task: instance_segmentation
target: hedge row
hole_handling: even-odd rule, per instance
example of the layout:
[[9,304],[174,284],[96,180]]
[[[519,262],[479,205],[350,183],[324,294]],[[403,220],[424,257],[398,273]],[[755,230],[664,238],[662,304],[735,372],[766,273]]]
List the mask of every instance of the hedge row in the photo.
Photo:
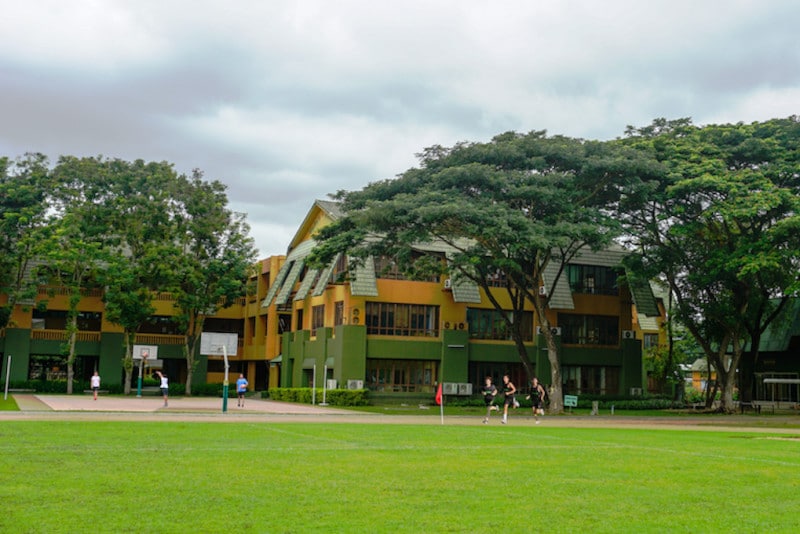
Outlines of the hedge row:
[[[369,404],[368,399],[368,390],[330,389],[325,392],[325,402],[330,405],[339,406],[364,406]],[[269,391],[262,394],[273,400],[278,401],[312,404],[312,388],[271,388]],[[317,388],[315,394],[315,399],[318,404],[323,401],[323,389]]]

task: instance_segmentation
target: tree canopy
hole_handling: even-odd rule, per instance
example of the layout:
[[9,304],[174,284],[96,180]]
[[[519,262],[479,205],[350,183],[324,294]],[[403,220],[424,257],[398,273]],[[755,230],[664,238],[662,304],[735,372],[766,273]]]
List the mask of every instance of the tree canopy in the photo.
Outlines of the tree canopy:
[[[316,257],[325,262],[341,251],[355,257],[370,255],[390,256],[408,272],[417,268],[419,263],[409,252],[417,245],[436,241],[448,245],[447,265],[438,264],[438,268],[454,273],[454,284],[465,278],[478,285],[509,326],[521,360],[531,377],[535,373],[523,341],[519,321],[526,302],[532,303],[548,345],[553,390],[551,410],[562,410],[561,382],[558,347],[550,330],[546,309],[551,294],[539,291],[545,270],[553,263],[558,274],[553,286],[568,262],[582,249],[598,249],[609,245],[618,233],[618,225],[610,212],[627,186],[628,155],[620,147],[561,136],[550,137],[541,130],[525,134],[505,133],[486,143],[462,143],[450,148],[434,146],[419,154],[420,165],[393,179],[372,183],[360,191],[338,193],[345,216],[321,231]],[[489,279],[501,272],[511,310],[489,288]]]
[[693,335],[717,371],[722,388],[722,410],[731,410],[736,373],[745,344],[749,342],[757,353],[760,336],[789,298],[797,295],[800,252],[800,174],[798,164],[800,156],[800,123],[796,116],[762,123],[695,126],[687,119],[674,121],[658,120],[648,127],[628,130],[627,137],[617,142],[645,154],[659,164],[657,172],[641,178],[640,194],[627,197],[618,211],[629,243],[636,254],[629,256],[629,266],[644,276],[660,276],[668,283],[677,303],[673,311]]

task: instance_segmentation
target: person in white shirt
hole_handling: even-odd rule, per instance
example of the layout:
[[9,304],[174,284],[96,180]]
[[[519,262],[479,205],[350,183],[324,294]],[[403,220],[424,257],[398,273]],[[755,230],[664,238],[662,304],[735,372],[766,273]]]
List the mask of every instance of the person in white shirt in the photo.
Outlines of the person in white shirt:
[[168,389],[169,387],[168,382],[168,378],[159,371],[155,371],[155,374],[159,377],[160,381],[160,387],[161,391],[164,401],[164,407],[168,407]]
[[100,388],[101,379],[97,371],[95,371],[92,377],[90,382],[93,393],[94,400],[96,401],[98,397],[99,388]]

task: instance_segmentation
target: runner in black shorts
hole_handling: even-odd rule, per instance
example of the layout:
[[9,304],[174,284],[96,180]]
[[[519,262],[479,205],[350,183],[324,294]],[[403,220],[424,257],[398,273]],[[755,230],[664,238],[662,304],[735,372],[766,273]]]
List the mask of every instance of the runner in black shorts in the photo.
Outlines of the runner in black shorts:
[[487,376],[485,379],[485,385],[481,389],[481,393],[483,394],[486,407],[486,416],[483,421],[484,425],[488,423],[491,410],[493,409],[497,409],[497,407],[494,403],[495,396],[497,395],[497,388],[493,385],[491,376]]
[[504,410],[502,423],[506,425],[507,421],[508,407],[515,405],[515,394],[517,390],[514,385],[510,380],[510,378],[507,374],[503,376],[503,392],[505,397],[504,400]]
[[545,390],[538,381],[538,377],[534,377],[531,382],[530,396],[529,394],[526,398],[531,399],[533,415],[537,425],[539,424],[538,415],[544,415],[544,407]]

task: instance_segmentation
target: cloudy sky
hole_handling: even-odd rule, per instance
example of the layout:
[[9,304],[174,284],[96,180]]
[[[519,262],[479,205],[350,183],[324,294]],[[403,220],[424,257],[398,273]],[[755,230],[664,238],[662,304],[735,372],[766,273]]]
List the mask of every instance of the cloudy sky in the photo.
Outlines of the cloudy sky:
[[53,160],[64,154],[173,162],[179,173],[201,168],[208,178],[226,183],[232,208],[246,213],[261,257],[282,254],[313,201],[341,189],[359,189],[371,181],[390,178],[417,164],[415,154],[430,145],[487,140],[500,132],[540,130],[582,138],[607,139],[622,136],[626,125],[647,125],[655,118],[691,117],[698,124],[764,120],[800,113],[800,2],[793,0],[577,0],[573,1],[299,0],[129,0],[0,0],[0,154],[13,158],[32,151],[45,153]]

